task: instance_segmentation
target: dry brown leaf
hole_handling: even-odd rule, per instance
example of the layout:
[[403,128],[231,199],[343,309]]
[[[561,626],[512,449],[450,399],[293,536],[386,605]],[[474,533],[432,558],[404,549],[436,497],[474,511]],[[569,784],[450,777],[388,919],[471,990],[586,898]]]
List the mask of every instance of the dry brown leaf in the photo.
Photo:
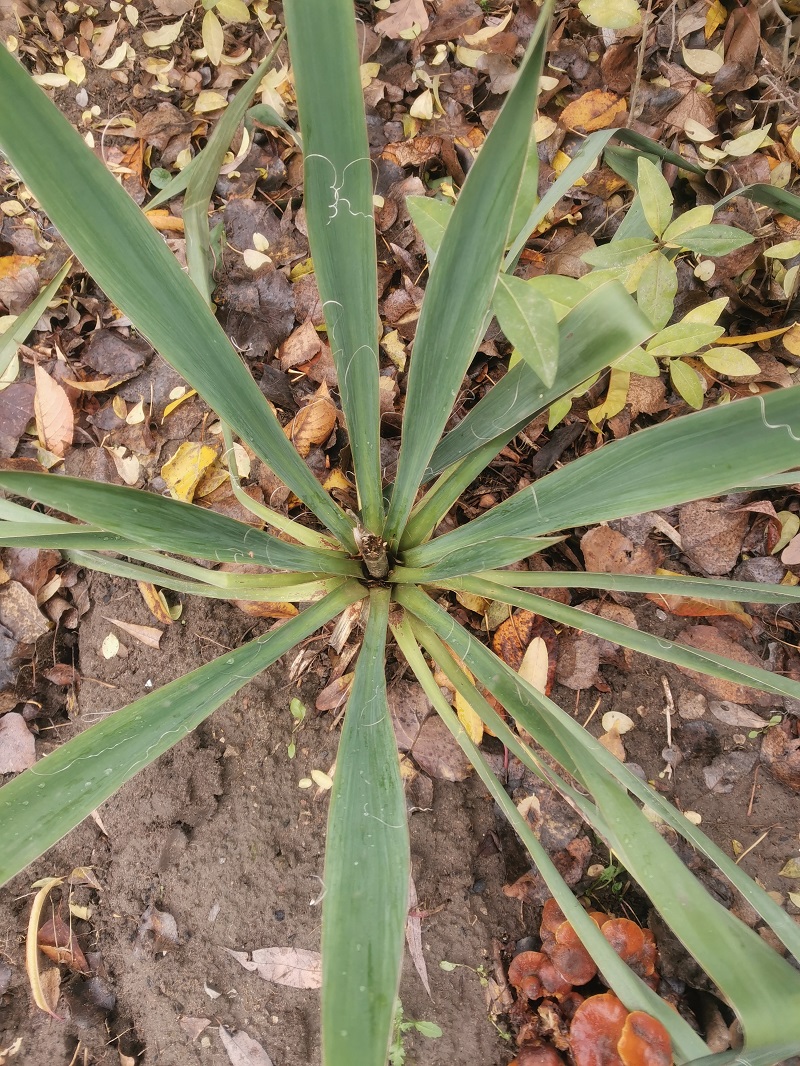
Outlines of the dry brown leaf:
[[472,771],[471,765],[460,747],[442,720],[436,714],[425,721],[410,753],[418,765],[430,776],[439,780],[458,781],[466,779]]
[[58,912],[38,929],[38,946],[40,950],[47,958],[56,963],[65,965],[74,972],[89,974],[90,968],[85,956],[72,930],[65,922]]
[[51,628],[51,624],[41,613],[36,599],[21,582],[11,580],[0,586],[0,623],[18,642],[30,644],[34,643]]
[[272,947],[253,950],[251,960],[246,952],[239,952],[226,948],[226,952],[238,961],[246,970],[257,973],[262,979],[278,984],[296,988],[317,989],[322,986],[321,954],[315,951],[285,947]]
[[620,124],[621,116],[627,112],[627,104],[625,100],[614,93],[594,88],[563,108],[559,121],[563,128],[583,130],[588,133]]
[[184,441],[178,448],[174,455],[162,467],[161,474],[172,498],[185,502],[192,502],[197,487],[205,472],[213,465],[217,458],[217,451],[210,446],[191,441]]
[[421,930],[421,918],[416,912],[418,904],[418,898],[415,883],[411,874],[409,874],[409,881],[408,904],[409,911],[406,924],[406,942],[415,967],[422,983],[431,999],[432,997],[423,950]]
[[302,364],[310,362],[322,349],[322,342],[310,317],[298,327],[283,343],[278,352],[281,368],[284,371]]
[[178,1021],[180,1028],[189,1035],[192,1040],[196,1040],[199,1035],[211,1024],[210,1019],[186,1016],[181,1016]]
[[165,625],[172,625],[173,619],[168,610],[163,593],[150,583],[142,582],[137,582],[138,586],[146,605],[157,621]]
[[34,266],[38,261],[38,257],[13,254],[11,255],[4,255],[0,257],[0,279],[11,278],[16,277],[23,269]]
[[429,26],[429,19],[423,0],[394,0],[387,8],[387,17],[376,24],[375,28],[378,33],[394,39],[413,39],[425,32]]
[[[397,745],[401,752],[407,752],[412,748],[419,733],[421,724],[432,712],[432,706],[419,683],[400,681],[387,688],[387,700],[394,728]],[[352,678],[352,674],[346,676]]]
[[327,685],[318,695],[315,702],[315,709],[322,712],[342,710],[350,693],[354,676],[353,671],[344,674]]
[[526,651],[518,672],[520,676],[539,692],[544,693],[547,687],[549,670],[549,660],[547,646],[544,640],[540,637],[534,637]]
[[580,544],[587,572],[616,573],[638,575],[649,575],[654,573],[657,563],[655,552],[647,545],[635,545],[628,537],[606,525],[601,525],[589,530],[581,539]]
[[[763,668],[763,663],[738,642],[725,635],[714,626],[695,625],[682,631],[676,639],[680,643],[685,644],[702,652],[707,651],[733,660],[746,666]],[[752,704],[763,707],[778,706],[782,699],[777,695],[762,691],[757,688],[710,676],[679,665],[678,669],[693,680],[708,693],[720,700],[740,704]]]
[[324,444],[333,430],[337,417],[337,410],[330,397],[327,385],[323,384],[308,404],[300,409],[293,419],[284,429],[285,434],[292,442],[300,455],[305,458],[309,453],[312,446]]
[[35,764],[35,741],[22,715],[15,712],[11,712],[0,716],[0,774],[19,773]]
[[690,559],[709,575],[719,576],[729,573],[738,560],[749,524],[748,514],[740,510],[733,510],[730,503],[718,503],[702,500],[685,504],[680,510],[679,524],[683,550]]
[[34,401],[34,409],[38,437],[43,447],[61,459],[65,456],[67,447],[72,444],[74,429],[74,417],[71,404],[65,390],[44,371],[38,363],[34,366],[36,391]]
[[272,1060],[263,1047],[241,1029],[233,1035],[228,1033],[224,1026],[220,1026],[219,1034],[232,1066],[273,1066]]
[[106,618],[106,620],[115,625],[130,635],[143,644],[158,650],[163,631],[156,628],[129,623],[113,618]]
[[797,722],[787,718],[780,724],[766,731],[761,747],[761,760],[775,778],[788,788],[800,794],[800,738],[797,734]]
[[512,616],[498,626],[492,638],[492,650],[515,671],[520,671],[528,648],[534,639],[540,638],[544,645],[544,653],[540,650],[537,655],[544,654],[548,667],[545,687],[540,690],[549,695],[555,675],[558,656],[558,642],[553,628],[549,622],[531,612],[522,609],[514,611]]
[[621,762],[625,762],[626,758],[626,752],[618,729],[613,728],[598,738],[600,744],[602,745]]

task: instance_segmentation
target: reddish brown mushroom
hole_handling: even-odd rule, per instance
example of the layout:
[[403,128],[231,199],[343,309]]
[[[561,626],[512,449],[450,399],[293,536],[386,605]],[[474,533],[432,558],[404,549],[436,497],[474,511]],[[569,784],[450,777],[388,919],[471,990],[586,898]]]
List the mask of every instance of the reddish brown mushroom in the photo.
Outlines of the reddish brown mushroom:
[[571,1055],[576,1066],[625,1066],[617,1051],[617,1046],[621,1038],[628,1013],[623,1004],[611,993],[588,997],[575,1013],[570,1029]]
[[571,1053],[575,1066],[672,1066],[672,1058],[670,1038],[664,1026],[655,1019],[640,1011],[629,1012],[612,992],[588,998],[577,1010],[570,1028]]
[[597,968],[591,956],[582,943],[574,929],[569,922],[565,921],[555,930],[555,941],[547,947],[547,952],[554,965],[564,977],[574,986],[584,985],[594,978],[597,972]]
[[617,918],[605,922],[601,928],[602,933],[623,961],[636,973],[644,979],[652,977],[655,971],[656,946],[653,934],[625,918]]
[[508,1066],[565,1066],[563,1058],[555,1049],[547,1045],[528,1045],[520,1048],[516,1057]]
[[511,984],[530,999],[537,999],[546,993],[555,994],[564,994],[571,990],[571,983],[565,979],[543,952],[528,951],[518,954],[512,961],[509,967],[508,977]]
[[673,1060],[669,1034],[660,1021],[641,1011],[635,1011],[630,1013],[626,1021],[618,1047],[619,1054],[626,1066],[671,1066]]

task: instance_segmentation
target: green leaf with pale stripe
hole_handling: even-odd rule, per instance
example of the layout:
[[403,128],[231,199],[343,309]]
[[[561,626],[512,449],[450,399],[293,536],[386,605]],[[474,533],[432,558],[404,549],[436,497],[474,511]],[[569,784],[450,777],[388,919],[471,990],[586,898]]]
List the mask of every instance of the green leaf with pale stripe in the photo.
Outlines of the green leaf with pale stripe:
[[384,655],[389,606],[389,590],[375,588],[370,595],[370,613],[348,704],[337,757],[328,826],[322,937],[323,989],[322,995],[323,1059],[326,1066],[385,1066],[391,1033],[403,951],[410,866],[405,797],[400,776],[395,737],[385,687]]
[[[476,578],[465,578],[458,584],[466,591],[525,609],[566,625],[666,662],[761,691],[777,693],[795,699],[800,699],[800,683],[776,673],[650,634],[580,609],[558,603],[545,597],[508,588]],[[443,587],[451,587],[449,582],[442,582]]]
[[6,96],[15,106],[0,108],[0,148],[72,249],[109,298],[164,357],[343,543],[352,548],[352,524],[327,494],[291,444],[254,380],[201,296],[163,240],[130,197],[10,53],[0,48],[0,79]]
[[383,536],[392,544],[397,545],[427,465],[444,427],[470,361],[481,338],[485,319],[496,285],[526,155],[529,134],[535,111],[537,87],[544,56],[551,6],[548,2],[540,11],[530,47],[518,73],[517,80],[470,171],[448,225],[430,277],[416,334],[409,376],[397,476]]
[[638,305],[651,322],[655,330],[663,330],[672,315],[678,288],[677,266],[658,251],[652,257],[642,272],[637,286],[636,295]]
[[494,386],[436,448],[424,476],[428,480],[479,448],[489,439],[497,439],[497,452],[525,426],[536,413],[645,340],[652,334],[652,327],[620,284],[614,280],[584,297],[559,324],[559,366],[557,378],[552,388],[546,388],[519,363]]
[[552,387],[556,379],[559,349],[559,331],[555,313],[549,300],[544,296],[529,282],[500,272],[493,299],[492,306],[502,330],[516,351],[547,387]]
[[379,439],[379,372],[377,318],[377,276],[373,206],[373,179],[359,71],[359,56],[352,0],[288,0],[284,5],[304,150],[304,201],[310,246],[349,436],[363,523],[372,533],[379,533],[384,522]]
[[222,656],[112,714],[47,755],[0,790],[0,838],[5,842],[0,852],[0,883],[6,882],[70,831],[128,780],[189,733],[212,712],[264,669],[364,594],[354,582],[349,584],[273,631]]
[[613,442],[553,472],[460,529],[406,552],[403,561],[408,566],[423,566],[444,557],[454,549],[484,542],[488,546],[493,537],[536,536],[568,527],[593,524],[721,494],[736,486],[786,469],[797,463],[800,441],[800,408],[793,388],[785,388],[765,396],[761,395],[703,411],[638,432],[623,440]]
[[261,530],[201,507],[166,498],[146,491],[58,475],[0,471],[0,488],[62,511],[147,547],[157,545],[160,550],[218,562],[252,562],[271,568],[360,576],[359,566],[340,552],[325,551],[282,541]]
[[638,161],[637,187],[644,216],[655,235],[659,238],[669,225],[672,217],[673,199],[671,190],[658,167],[642,156]]
[[492,570],[472,575],[478,578],[511,587],[598,589],[606,591],[633,592],[666,596],[679,596],[708,601],[730,600],[754,603],[789,605],[800,601],[800,586],[735,581],[679,575],[671,576],[658,574],[646,576],[596,572],[533,572]]
[[736,228],[723,225],[712,224],[687,231],[674,239],[671,243],[695,253],[713,257],[726,255],[740,248],[753,243],[754,239],[749,233]]

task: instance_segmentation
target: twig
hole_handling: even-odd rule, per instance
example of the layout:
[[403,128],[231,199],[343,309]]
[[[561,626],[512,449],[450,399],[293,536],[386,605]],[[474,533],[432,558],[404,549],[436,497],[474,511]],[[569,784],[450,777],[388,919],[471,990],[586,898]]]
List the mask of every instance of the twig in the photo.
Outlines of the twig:
[[755,792],[756,790],[760,764],[757,763],[755,769],[754,778],[747,811],[747,816],[750,817],[753,809]]

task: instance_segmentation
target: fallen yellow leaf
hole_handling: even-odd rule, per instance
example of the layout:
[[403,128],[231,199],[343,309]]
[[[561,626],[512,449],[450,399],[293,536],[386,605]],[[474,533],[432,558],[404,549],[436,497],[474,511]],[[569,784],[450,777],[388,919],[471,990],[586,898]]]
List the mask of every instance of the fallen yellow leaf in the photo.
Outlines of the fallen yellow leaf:
[[161,473],[172,498],[186,502],[191,502],[198,484],[204,473],[217,460],[217,451],[212,447],[195,442],[184,442],[179,447],[175,454],[161,469]]

